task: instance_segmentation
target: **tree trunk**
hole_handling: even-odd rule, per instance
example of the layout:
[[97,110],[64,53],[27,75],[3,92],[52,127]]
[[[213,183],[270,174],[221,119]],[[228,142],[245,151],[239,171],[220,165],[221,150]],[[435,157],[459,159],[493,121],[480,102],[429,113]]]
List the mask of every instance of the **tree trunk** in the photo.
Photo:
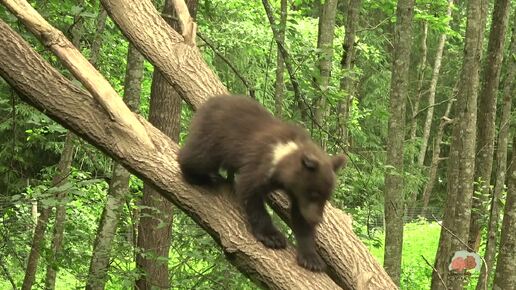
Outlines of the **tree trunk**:
[[454,100],[450,100],[448,104],[445,112],[441,120],[434,139],[434,145],[432,153],[432,157],[428,175],[428,180],[426,184],[424,189],[422,198],[423,202],[422,209],[420,215],[424,217],[426,216],[426,213],[430,199],[435,183],[437,176],[438,167],[441,160],[440,154],[441,150],[441,145],[444,134],[444,128],[453,121],[449,117],[449,116]]
[[483,33],[481,0],[468,0],[466,35],[465,39],[464,56],[459,85],[457,100],[457,112],[454,122],[448,165],[448,190],[444,212],[443,222],[432,280],[432,290],[441,289],[462,289],[464,272],[457,272],[448,269],[453,254],[457,251],[467,249],[461,242],[467,240],[469,230],[470,212],[473,189],[475,158],[476,120],[480,58],[481,50],[477,49],[481,47]]
[[[138,235],[137,244],[141,252],[137,256],[136,262],[137,266],[143,273],[136,282],[135,288],[140,290],[149,289],[169,289],[170,285],[168,269],[168,257],[170,244],[172,238],[171,234],[173,214],[172,204],[163,197],[150,183],[145,182],[142,201],[141,219],[138,225]],[[158,69],[155,69],[152,82],[149,118],[150,123],[160,130],[175,142],[179,141],[181,109],[181,98],[177,91],[166,81]],[[161,13],[172,16],[165,19],[177,32],[182,33],[180,24],[177,20],[177,15],[171,1],[167,0]],[[195,19],[195,12],[197,8],[197,0],[186,1],[191,15]]]
[[[0,21],[0,33],[6,37],[0,38],[0,75],[19,91],[26,100],[121,162],[135,173],[160,188],[160,192],[188,214],[212,236],[222,247],[231,262],[255,281],[274,289],[308,288],[313,289],[334,289],[338,287],[326,274],[314,275],[296,266],[293,248],[283,251],[271,251],[258,244],[246,230],[241,213],[233,199],[227,196],[228,190],[218,190],[219,194],[204,188],[188,186],[181,177],[176,160],[178,147],[159,131],[143,119],[133,114],[112,116],[108,108],[113,108],[118,100],[109,98],[111,92],[101,85],[88,87],[96,94],[95,98],[76,88],[51,67],[6,25]],[[127,37],[161,70],[166,79],[178,86],[190,104],[199,105],[206,99],[208,91],[212,96],[225,89],[218,79],[210,72],[200,58],[199,51],[191,45],[174,40],[182,39],[177,33],[162,24],[162,20],[150,1],[129,2],[121,0],[101,0]],[[317,244],[333,278],[341,285],[352,285],[345,288],[354,289],[365,284],[371,289],[396,289],[395,285],[352,231],[345,215],[328,204],[325,213],[325,220],[319,228]],[[47,23],[20,17],[40,37],[52,36],[59,38],[60,43],[66,43]],[[75,63],[81,65],[79,70],[71,70],[86,81],[84,73],[96,79],[98,73],[83,64],[83,60],[77,58]],[[19,7],[18,3],[9,3],[9,8],[19,15],[25,15],[25,11],[31,11],[30,4]],[[127,130],[126,123],[143,126],[146,131]],[[59,57],[68,57],[69,47],[60,46]],[[189,58],[178,66],[179,60],[184,60],[185,52]],[[103,108],[98,102],[111,102]],[[57,50],[54,44],[50,44],[50,49]],[[186,79],[196,80],[189,84]],[[40,33],[43,28],[48,34]],[[129,109],[117,107],[121,111]]]
[[[284,71],[285,67],[283,58],[282,57],[279,45],[277,45],[276,68],[275,91],[275,114],[278,118],[282,116],[284,88]],[[281,0],[281,9],[280,20],[278,28],[279,36],[281,45],[284,45],[285,39],[285,35],[288,7],[287,0]]]
[[420,104],[423,93],[423,84],[425,76],[425,72],[427,67],[427,59],[428,49],[427,45],[428,31],[428,22],[425,20],[423,20],[423,26],[421,40],[421,50],[418,67],[418,79],[417,86],[415,91],[417,95],[411,107],[411,116],[410,124],[409,139],[412,140],[416,137],[417,125],[417,116],[419,109]]
[[356,32],[359,22],[359,17],[362,0],[349,0],[348,11],[346,22],[346,26],[345,37],[343,45],[343,55],[341,61],[341,67],[344,72],[344,76],[340,79],[340,89],[344,91],[345,97],[339,104],[339,129],[341,141],[344,146],[349,146],[349,140],[347,124],[354,94],[354,76],[353,69],[355,57],[355,42]]
[[[496,253],[498,229],[498,224],[500,212],[499,205],[506,179],[507,155],[507,148],[509,135],[512,101],[512,97],[514,93],[514,89],[516,74],[516,59],[513,57],[516,53],[516,18],[514,18],[512,37],[509,53],[512,57],[509,57],[506,61],[507,74],[504,85],[502,114],[500,118],[496,157],[496,174],[494,191],[491,200],[491,205],[488,226],[486,248],[484,257],[485,265],[481,268],[481,272],[476,289],[481,290],[487,289],[489,278],[489,274],[493,273],[493,267]],[[513,146],[513,156],[515,151]]]
[[[52,244],[50,250],[50,255],[46,270],[45,289],[55,289],[56,276],[58,271],[62,253],[62,244],[64,236],[64,231],[66,216],[66,212],[65,199],[67,195],[67,191],[62,191],[55,194],[59,204],[56,207],[56,214]],[[68,132],[65,141],[61,157],[64,161],[70,167],[73,160],[73,155],[75,150],[74,141],[75,137],[73,133]],[[67,169],[69,173],[70,168]]]
[[468,246],[477,251],[479,246],[481,230],[484,227],[487,213],[485,204],[488,196],[492,194],[491,185],[491,178],[494,150],[496,110],[497,93],[499,82],[500,71],[503,58],[505,35],[508,23],[508,18],[510,7],[510,0],[496,0],[494,6],[491,29],[489,37],[488,49],[483,78],[483,84],[480,95],[479,102],[477,126],[477,149],[475,169],[475,179],[477,183],[475,192],[480,192],[473,201],[469,233]]
[[[120,164],[114,161],[113,169],[107,197],[97,231],[90,264],[86,289],[104,289],[108,273],[111,248],[118,224],[121,211],[129,190],[129,185],[130,173]],[[133,45],[129,44],[127,56],[127,65],[124,83],[124,101],[133,112],[137,112],[139,108],[141,91],[141,85],[143,77],[143,72],[144,58]]]
[[[318,126],[323,126],[323,121],[326,115],[327,97],[331,71],[333,52],[333,43],[335,26],[335,22],[338,0],[326,0],[321,8],[318,25],[318,35],[317,48],[319,52],[318,55],[316,78],[317,91],[321,91],[317,101],[317,106],[315,106],[315,122],[317,122]],[[324,149],[326,142],[324,137],[322,134],[320,137],[321,144]]]
[[514,135],[512,147],[513,151],[508,181],[507,199],[506,200],[502,225],[499,252],[497,260],[497,265],[493,283],[493,289],[497,290],[514,289],[516,282],[516,235],[514,234],[516,231],[516,155],[514,149],[516,146],[516,135]]
[[403,148],[405,120],[405,102],[408,92],[409,71],[412,30],[412,20],[414,9],[414,0],[399,0],[397,7],[397,21],[395,29],[394,44],[394,52],[392,70],[390,98],[390,112],[387,143],[387,154],[386,165],[390,167],[385,174],[385,203],[385,238],[384,267],[389,275],[398,286],[400,282],[401,264],[401,258],[403,239],[403,226],[404,204],[403,196],[404,192],[403,183]]
[[[418,164],[421,168],[424,164],[425,158],[432,125],[432,121],[434,116],[435,94],[436,95],[437,84],[440,72],[441,65],[444,48],[446,41],[446,33],[442,33],[439,38],[438,44],[436,52],[430,85],[429,89],[428,106],[422,137],[420,150],[418,158]],[[451,18],[453,0],[448,0],[448,8],[446,17]]]

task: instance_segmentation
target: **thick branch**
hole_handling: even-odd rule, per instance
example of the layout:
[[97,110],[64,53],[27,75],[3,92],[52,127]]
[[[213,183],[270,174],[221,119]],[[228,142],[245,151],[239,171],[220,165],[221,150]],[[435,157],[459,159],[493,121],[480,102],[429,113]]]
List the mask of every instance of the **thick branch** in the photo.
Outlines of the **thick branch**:
[[[148,134],[156,147],[151,150],[143,150],[134,132],[113,132],[105,126],[106,116],[90,96],[68,84],[45,63],[36,66],[33,59],[40,60],[38,55],[29,50],[23,42],[7,49],[13,42],[21,42],[12,32],[12,40],[4,32],[5,37],[0,40],[0,71],[12,85],[26,95],[27,100],[35,104],[38,108],[47,110],[48,114],[120,161],[138,175],[150,181],[163,190],[163,195],[187,212],[219,242],[235,264],[244,272],[272,288],[292,288],[301,283],[303,288],[319,289],[336,286],[323,275],[306,273],[295,265],[292,252],[274,251],[265,250],[242,229],[244,222],[231,199],[215,195],[203,194],[184,183],[180,176],[175,157],[177,145],[140,118],[136,120],[148,129]],[[159,15],[150,1],[102,0],[109,13],[136,47],[162,71],[166,79],[175,86],[185,100],[196,107],[213,95],[227,93],[226,88],[205,64],[196,48],[184,44],[182,37],[170,28]],[[333,230],[325,223],[320,229],[318,245],[336,280],[342,286],[356,284],[355,289],[365,284],[350,280],[358,271],[344,273],[342,269],[358,269],[362,271],[362,265],[372,264],[363,271],[376,270],[368,289],[395,289],[391,280],[362,244],[353,247],[345,246],[348,240],[359,241],[349,227],[334,226],[339,230],[338,237],[324,235],[325,230],[333,234]],[[328,206],[325,215],[331,225],[340,225],[347,217],[340,211]],[[38,85],[53,82],[53,86],[39,88]],[[12,58],[18,55],[26,55],[23,59]],[[58,84],[66,87],[64,93]],[[23,66],[27,60],[32,65]],[[82,116],[78,113],[77,108],[81,108]],[[57,100],[56,95],[66,97]],[[1,57],[4,52],[9,58]],[[274,264],[281,259],[281,265]],[[308,283],[303,277],[310,277]],[[43,78],[41,83],[34,82]],[[348,259],[348,255],[355,258]]]
[[[297,266],[294,251],[292,247],[285,251],[270,250],[255,241],[244,226],[244,219],[234,200],[224,195],[230,190],[219,189],[209,192],[203,188],[189,186],[182,178],[176,161],[178,146],[165,135],[142,118],[133,114],[139,124],[146,128],[146,132],[154,144],[154,148],[141,147],[140,137],[136,132],[113,131],[104,125],[110,121],[109,116],[98,104],[91,95],[77,88],[47,63],[4,23],[0,21],[0,34],[4,37],[0,38],[0,75],[22,94],[24,99],[111,156],[117,159],[135,174],[161,189],[164,196],[185,211],[221,245],[229,260],[253,279],[273,289],[338,289],[337,285],[324,273],[315,274]],[[126,141],[115,145],[111,140]]]
[[124,34],[152,64],[160,70],[169,83],[171,83],[185,101],[195,107],[200,106],[208,97],[229,93],[225,87],[204,61],[197,47],[184,42],[184,38],[167,24],[150,0],[133,1],[129,0],[100,0],[103,5]]

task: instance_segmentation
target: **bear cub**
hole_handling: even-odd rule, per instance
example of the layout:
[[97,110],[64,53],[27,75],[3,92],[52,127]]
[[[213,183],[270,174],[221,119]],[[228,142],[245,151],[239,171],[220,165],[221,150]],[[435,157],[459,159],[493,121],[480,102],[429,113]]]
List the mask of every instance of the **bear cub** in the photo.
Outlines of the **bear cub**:
[[291,200],[291,211],[292,227],[297,243],[297,261],[299,265],[313,271],[323,271],[326,265],[316,251],[315,244],[315,229],[322,219],[324,207],[334,188],[336,179],[336,171],[345,165],[346,159],[343,155],[330,156],[311,140],[306,130],[296,125],[277,119],[256,101],[246,96],[218,96],[209,99],[198,110],[191,121],[189,135],[179,153],[178,161],[184,177],[189,183],[200,185],[208,185],[224,179],[219,174],[219,169],[227,169],[228,177],[236,173],[234,184],[236,194],[244,209],[246,218],[253,236],[267,247],[275,249],[285,248],[287,244],[285,236],[274,226],[265,206],[265,198],[267,193],[277,190],[284,190]]

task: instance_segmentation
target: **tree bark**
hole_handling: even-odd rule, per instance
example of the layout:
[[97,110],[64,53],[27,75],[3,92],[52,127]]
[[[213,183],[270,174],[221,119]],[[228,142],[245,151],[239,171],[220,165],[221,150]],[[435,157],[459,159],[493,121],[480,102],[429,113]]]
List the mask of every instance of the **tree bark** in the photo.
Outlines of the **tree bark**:
[[[120,164],[114,161],[111,180],[106,201],[99,224],[94,242],[86,289],[104,289],[108,273],[111,248],[118,224],[121,211],[129,190],[129,185],[130,173]],[[133,45],[129,44],[127,56],[127,65],[124,83],[124,100],[128,107],[134,112],[138,112],[140,101],[141,89],[141,85],[143,77],[143,70],[144,60],[142,56]]]
[[[335,26],[335,22],[338,0],[326,0],[321,8],[318,25],[318,36],[317,47],[319,52],[316,67],[317,68],[316,83],[320,92],[315,109],[315,121],[319,126],[323,126],[323,120],[325,117],[326,112],[328,88],[331,74],[333,53],[333,43]],[[326,142],[323,136],[321,135],[321,143],[324,149]]]
[[[278,118],[282,116],[283,102],[284,88],[285,90],[284,79],[284,71],[285,67],[283,58],[282,57],[279,44],[277,45],[276,68],[275,91],[275,114]],[[281,0],[281,6],[279,28],[278,32],[279,34],[279,40],[284,47],[285,39],[285,35],[288,7],[287,0]]]
[[[422,135],[421,146],[418,158],[418,164],[421,168],[424,164],[425,158],[432,125],[432,121],[434,116],[435,94],[436,95],[437,84],[440,72],[445,43],[446,43],[446,33],[442,33],[439,37],[438,45],[436,51],[433,68],[431,80],[429,89],[428,106],[427,112]],[[448,8],[446,16],[447,18],[451,18],[453,0],[448,0]]]
[[399,0],[397,7],[397,21],[395,29],[394,42],[394,52],[392,70],[390,98],[390,112],[387,143],[387,154],[386,165],[390,167],[386,172],[385,177],[384,201],[385,221],[385,238],[384,267],[389,275],[398,286],[400,282],[401,266],[401,258],[403,239],[403,217],[404,213],[403,184],[403,148],[405,120],[405,102],[408,92],[409,71],[412,30],[412,21],[415,0]]
[[[497,290],[514,289],[516,282],[516,235],[514,234],[516,231],[516,155],[513,151],[510,170],[509,173],[508,188],[501,231],[501,235],[497,261],[497,265],[493,283],[493,289]],[[512,147],[516,149],[516,135],[514,135]]]
[[[281,251],[268,251],[255,242],[243,226],[243,220],[234,200],[226,195],[227,191],[220,190],[220,194],[209,193],[199,187],[190,187],[180,176],[176,158],[177,146],[144,120],[134,115],[127,115],[123,121],[140,123],[147,128],[146,136],[138,136],[139,132],[123,130],[121,120],[113,120],[105,110],[101,110],[95,99],[74,87],[50,67],[13,32],[1,21],[0,30],[5,37],[0,40],[0,74],[21,92],[28,101],[48,114],[123,163],[127,167],[159,188],[161,193],[189,214],[222,246],[230,261],[256,281],[265,284],[274,289],[300,288],[323,289],[333,289],[337,286],[323,274],[308,273],[295,265],[293,250]],[[225,90],[219,80],[206,78],[205,70],[190,69],[197,65],[194,60],[183,61],[184,67],[173,66],[184,54],[173,55],[178,46],[171,41],[177,33],[163,26],[157,27],[148,24],[157,23],[159,16],[149,1],[143,0],[136,3],[111,0],[102,0],[106,7],[124,9],[115,9],[110,12],[117,23],[126,33],[130,39],[162,72],[169,81],[176,84],[173,73],[166,67],[171,67],[190,75],[177,77],[196,80],[193,90],[182,89],[191,104],[201,104],[205,99],[205,91]],[[352,285],[351,289],[359,289],[354,278],[364,273],[372,273],[367,283],[371,289],[392,289],[396,287],[352,231],[350,225],[342,223],[346,216],[329,205],[324,216],[327,221],[319,229],[318,245],[334,279],[341,279]],[[151,43],[164,48],[160,54]],[[146,137],[152,140],[150,144],[143,141]],[[140,27],[149,27],[149,30],[139,31]],[[328,224],[339,225],[329,229]],[[337,231],[338,235],[328,234]],[[125,17],[132,18],[130,22]]]
[[477,251],[479,246],[481,230],[485,226],[486,214],[487,216],[485,204],[487,197],[492,195],[491,184],[491,178],[494,150],[494,144],[496,127],[495,123],[496,117],[496,103],[500,72],[503,57],[505,38],[505,34],[507,29],[510,6],[510,0],[496,0],[494,6],[491,29],[489,37],[488,49],[483,78],[483,84],[480,95],[479,101],[477,127],[477,149],[475,169],[475,180],[477,183],[475,192],[480,192],[473,201],[469,233],[468,246]]
[[354,76],[353,69],[355,57],[355,42],[356,32],[359,22],[359,17],[362,0],[349,0],[348,11],[345,28],[346,28],[343,46],[343,55],[341,61],[341,68],[345,73],[340,82],[340,89],[344,91],[345,97],[339,104],[339,130],[342,144],[348,147],[349,141],[349,135],[347,127],[347,124],[354,94]]
[[[173,209],[172,204],[163,197],[150,183],[145,182],[143,192],[141,216],[138,226],[138,236],[137,245],[141,251],[137,256],[136,262],[137,266],[143,273],[136,282],[135,288],[140,290],[149,289],[170,289],[168,266],[168,259],[169,249],[172,237],[172,230]],[[175,142],[179,142],[181,108],[181,98],[177,91],[164,79],[159,69],[155,69],[152,82],[149,118],[150,123],[160,130]],[[167,0],[164,5],[162,13],[171,16],[166,18],[167,23],[178,32],[182,33],[180,24],[177,20],[177,15],[171,1]],[[197,7],[197,0],[186,1],[191,15],[194,20]]]
[[[444,212],[443,222],[432,280],[432,290],[441,289],[462,289],[464,272],[457,272],[448,270],[451,258],[456,251],[465,250],[467,245],[462,244],[467,240],[469,230],[470,210],[472,200],[475,159],[476,119],[480,58],[481,52],[480,48],[483,39],[482,0],[469,0],[468,4],[467,13],[468,14],[465,41],[463,66],[461,72],[457,100],[457,113],[454,121],[448,166],[448,190]],[[441,277],[446,284],[444,286]]]
[[[504,85],[502,113],[500,118],[496,157],[496,172],[495,185],[491,201],[487,234],[486,248],[484,257],[485,265],[481,268],[481,272],[476,289],[481,290],[487,289],[489,278],[489,274],[493,273],[493,269],[497,245],[498,223],[500,216],[499,202],[502,197],[502,192],[504,188],[506,178],[507,160],[507,149],[511,117],[512,97],[514,93],[514,87],[516,83],[514,80],[516,77],[516,60],[514,56],[516,53],[516,18],[514,18],[512,33],[512,38],[509,53],[510,57],[506,60],[507,73]],[[513,156],[515,151],[513,146]]]

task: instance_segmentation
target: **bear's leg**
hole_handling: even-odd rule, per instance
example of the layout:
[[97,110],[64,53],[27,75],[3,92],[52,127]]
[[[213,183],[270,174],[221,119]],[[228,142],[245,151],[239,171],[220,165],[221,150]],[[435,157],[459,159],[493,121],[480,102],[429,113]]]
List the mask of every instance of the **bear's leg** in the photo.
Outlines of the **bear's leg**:
[[195,144],[187,143],[179,152],[178,160],[181,170],[186,181],[191,184],[200,185],[205,185],[217,183],[224,179],[222,178],[218,172],[218,168],[219,164],[214,160],[210,156],[202,146],[196,146]]
[[241,200],[251,232],[255,238],[264,244],[267,248],[279,249],[286,248],[287,242],[285,237],[273,224],[270,215],[266,212],[264,196],[268,191],[268,187],[266,186],[256,184],[256,177],[247,176],[244,174],[240,174],[236,180],[235,185],[235,189],[238,196]]
[[297,246],[297,263],[301,266],[312,271],[324,271],[326,267],[325,263],[316,251],[315,240],[315,226],[307,222],[300,212],[299,205],[295,200],[293,200],[291,209],[292,229],[296,238]]

